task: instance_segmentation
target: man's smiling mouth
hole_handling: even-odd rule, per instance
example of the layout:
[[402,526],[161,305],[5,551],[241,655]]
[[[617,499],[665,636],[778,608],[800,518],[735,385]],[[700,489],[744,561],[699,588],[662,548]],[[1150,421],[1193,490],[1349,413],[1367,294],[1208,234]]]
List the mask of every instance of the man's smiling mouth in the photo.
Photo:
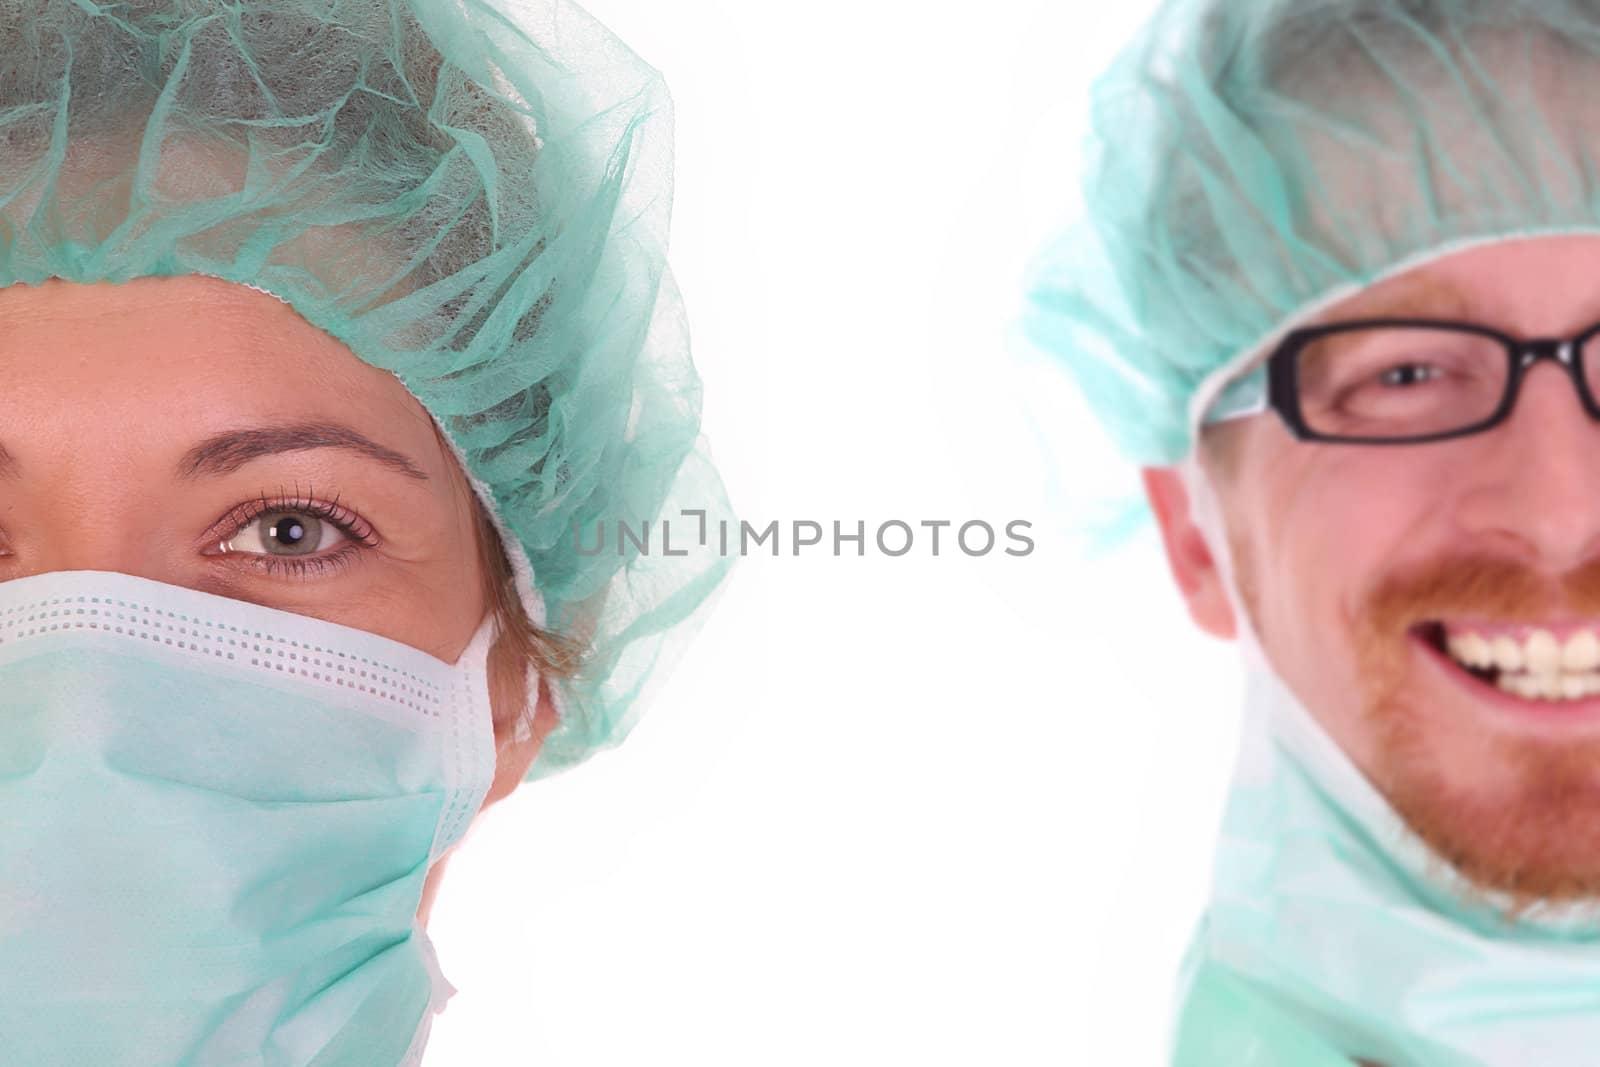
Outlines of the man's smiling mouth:
[[1418,626],[1418,634],[1432,647],[1479,680],[1522,699],[1558,702],[1582,700],[1600,695],[1600,622],[1549,625],[1437,621]]

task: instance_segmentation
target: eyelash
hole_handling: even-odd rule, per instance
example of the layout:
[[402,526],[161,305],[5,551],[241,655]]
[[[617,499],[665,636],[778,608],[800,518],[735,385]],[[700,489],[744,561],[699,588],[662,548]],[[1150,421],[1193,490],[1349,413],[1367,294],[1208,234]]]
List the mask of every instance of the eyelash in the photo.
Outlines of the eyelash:
[[331,524],[350,539],[348,543],[322,556],[286,557],[255,553],[226,553],[236,561],[271,576],[284,568],[301,578],[323,573],[330,568],[343,569],[356,562],[365,550],[376,547],[377,541],[373,528],[357,514],[339,505],[337,492],[331,502],[318,501],[312,494],[315,490],[308,486],[307,494],[288,497],[281,489],[278,498],[270,498],[264,493],[260,498],[237,505],[218,525],[223,534],[215,540],[225,544],[241,534],[264,514],[279,512],[314,516]]

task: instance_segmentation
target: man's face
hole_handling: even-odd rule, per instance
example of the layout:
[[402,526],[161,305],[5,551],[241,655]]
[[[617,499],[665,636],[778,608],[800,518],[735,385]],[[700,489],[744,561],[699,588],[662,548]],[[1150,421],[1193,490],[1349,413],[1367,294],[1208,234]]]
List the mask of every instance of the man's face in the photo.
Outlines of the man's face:
[[[1530,370],[1510,421],[1484,434],[1421,446],[1366,446],[1297,442],[1273,414],[1208,430],[1206,456],[1226,514],[1242,597],[1272,666],[1419,835],[1477,885],[1510,893],[1521,902],[1600,896],[1600,653],[1584,657],[1588,634],[1600,639],[1600,425],[1586,415],[1564,369],[1547,361]],[[1373,287],[1321,317],[1326,322],[1386,316],[1461,319],[1527,338],[1572,336],[1600,320],[1600,237],[1562,237],[1502,243],[1454,255]],[[1160,501],[1174,501],[1169,472],[1152,472],[1151,483],[1174,564],[1197,617],[1218,619],[1216,573],[1180,557],[1185,519]],[[1449,650],[1478,639],[1512,663],[1533,657],[1564,692],[1584,693],[1576,699],[1521,696],[1499,685],[1518,671],[1468,670]],[[1573,670],[1550,671],[1545,661],[1552,641],[1562,649],[1573,640]]]

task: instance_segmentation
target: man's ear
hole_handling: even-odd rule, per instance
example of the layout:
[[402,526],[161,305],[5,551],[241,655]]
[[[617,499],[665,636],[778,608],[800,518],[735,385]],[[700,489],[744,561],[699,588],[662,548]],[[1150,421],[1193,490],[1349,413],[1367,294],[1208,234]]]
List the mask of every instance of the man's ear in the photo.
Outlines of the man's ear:
[[1199,627],[1212,636],[1226,640],[1235,638],[1237,633],[1233,610],[1226,593],[1223,577],[1192,515],[1188,494],[1176,470],[1171,468],[1143,468],[1142,476],[1147,495],[1159,525],[1170,568],[1191,615]]

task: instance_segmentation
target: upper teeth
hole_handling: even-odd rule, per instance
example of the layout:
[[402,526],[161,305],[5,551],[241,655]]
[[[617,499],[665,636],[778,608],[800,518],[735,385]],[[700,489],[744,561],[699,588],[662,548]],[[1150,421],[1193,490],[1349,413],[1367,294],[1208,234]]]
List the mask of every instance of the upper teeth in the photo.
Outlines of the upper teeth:
[[1469,666],[1482,669],[1497,668],[1503,672],[1527,671],[1536,675],[1553,675],[1559,672],[1585,672],[1600,668],[1600,637],[1588,630],[1579,631],[1562,644],[1550,630],[1533,629],[1522,642],[1504,634],[1488,639],[1475,632],[1460,633],[1449,637],[1448,647],[1452,657]]

